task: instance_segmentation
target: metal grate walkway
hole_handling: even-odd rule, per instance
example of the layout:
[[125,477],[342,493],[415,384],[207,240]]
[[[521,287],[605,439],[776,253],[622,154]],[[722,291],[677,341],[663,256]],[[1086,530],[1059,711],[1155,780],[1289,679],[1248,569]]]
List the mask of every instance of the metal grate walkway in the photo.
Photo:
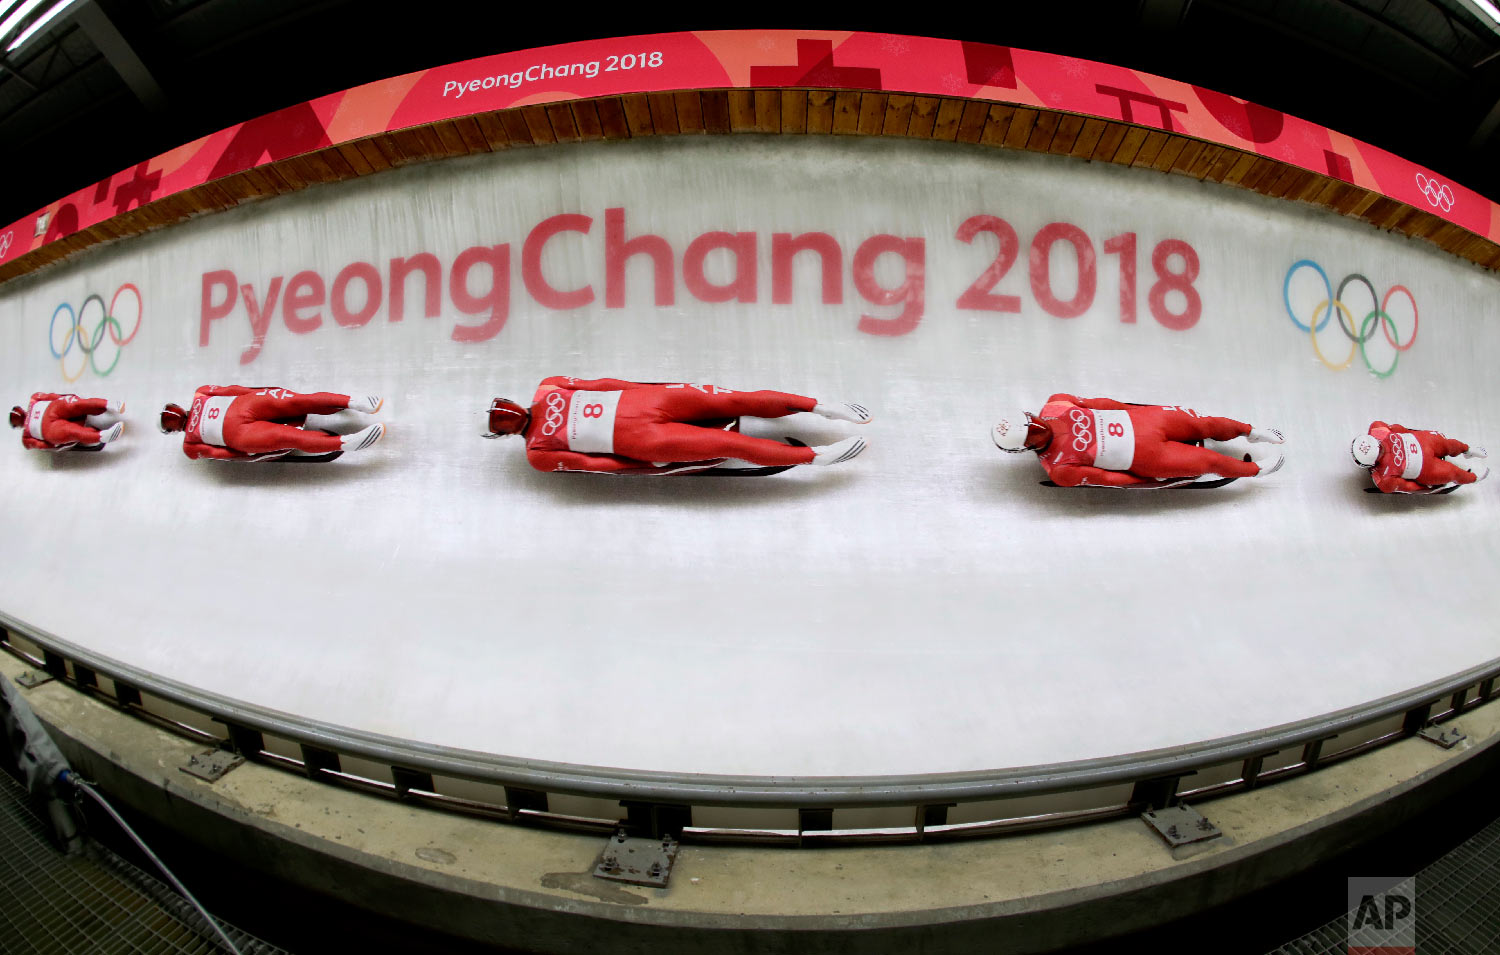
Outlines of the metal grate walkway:
[[[1422,955],[1487,955],[1500,951],[1500,818],[1416,875],[1416,951]],[[1270,955],[1347,955],[1349,949],[1346,917],[1341,916],[1310,933],[1275,949]]]
[[[83,855],[65,856],[52,843],[49,824],[34,812],[24,788],[0,769],[0,951],[8,955],[176,955],[214,955],[225,950],[198,912],[163,884],[94,841]],[[288,955],[282,950],[224,924],[225,931],[244,955]]]

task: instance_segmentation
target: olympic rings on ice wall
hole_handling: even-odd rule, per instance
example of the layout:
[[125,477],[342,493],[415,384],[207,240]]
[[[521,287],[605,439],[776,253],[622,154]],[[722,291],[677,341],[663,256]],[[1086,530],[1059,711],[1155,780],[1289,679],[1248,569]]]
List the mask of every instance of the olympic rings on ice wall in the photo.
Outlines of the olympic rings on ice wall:
[[[1418,308],[1413,294],[1403,285],[1393,285],[1380,297],[1367,277],[1356,272],[1344,277],[1335,290],[1322,266],[1308,258],[1294,263],[1287,271],[1283,286],[1283,301],[1289,317],[1298,330],[1309,335],[1314,353],[1323,365],[1336,371],[1349,368],[1357,354],[1362,358],[1368,370],[1377,377],[1386,378],[1395,372],[1401,353],[1409,350],[1416,341],[1419,322]],[[1291,284],[1296,273],[1303,268],[1312,269],[1322,281],[1325,294],[1306,322],[1299,318],[1291,299]],[[1339,363],[1330,360],[1321,349],[1318,336],[1336,313],[1340,330],[1351,343],[1348,355]],[[1405,296],[1411,305],[1412,321],[1410,337],[1401,343],[1395,321],[1387,311],[1391,301],[1398,293]],[[1344,293],[1349,286],[1356,283],[1365,286],[1375,307],[1357,321],[1343,300]],[[1377,368],[1371,360],[1365,344],[1374,336],[1377,323],[1395,353],[1388,368]]]
[[[116,290],[107,308],[100,294],[89,294],[76,311],[70,303],[62,302],[54,309],[49,325],[49,347],[54,358],[59,360],[63,378],[70,383],[78,380],[86,368],[92,366],[96,374],[102,377],[110,374],[118,363],[123,347],[134,339],[140,328],[143,311],[141,293],[134,283],[124,283]],[[70,358],[77,345],[76,367],[70,369]],[[58,318],[66,313],[66,320],[60,327]],[[101,367],[101,353],[109,359]],[[59,341],[59,327],[63,330]]]

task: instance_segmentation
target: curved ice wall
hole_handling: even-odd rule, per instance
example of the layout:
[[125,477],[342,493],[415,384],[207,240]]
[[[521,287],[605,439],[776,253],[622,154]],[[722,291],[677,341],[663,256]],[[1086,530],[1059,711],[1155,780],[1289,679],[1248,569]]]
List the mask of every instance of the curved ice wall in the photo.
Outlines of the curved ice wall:
[[[1183,744],[1303,719],[1416,686],[1494,658],[1495,485],[1429,500],[1367,496],[1346,445],[1374,417],[1498,445],[1494,276],[1425,247],[1325,213],[1179,177],[1063,159],[916,142],[737,137],[602,144],[500,154],[396,171],[217,214],[0,287],[0,378],[12,403],[39,389],[126,398],[130,430],[104,454],[63,456],[0,450],[0,535],[6,543],[0,610],[100,654],[231,699],[352,728],[517,757],[678,772],[799,775],[928,773],[1051,763]],[[533,473],[516,443],[479,440],[490,396],[525,397],[549,374],[706,382],[863,401],[877,410],[868,453],[850,465],[758,480],[624,479]],[[998,414],[1039,404],[1054,391],[1184,405],[1286,430],[1287,468],[1219,491],[1135,493],[1042,488],[1035,459],[1001,456],[986,434]],[[391,435],[372,451],[320,466],[193,463],[153,427],[155,409],[209,382],[384,393]],[[816,442],[847,429],[802,416],[756,429]],[[1369,341],[1355,346],[1328,316],[1323,275]]]

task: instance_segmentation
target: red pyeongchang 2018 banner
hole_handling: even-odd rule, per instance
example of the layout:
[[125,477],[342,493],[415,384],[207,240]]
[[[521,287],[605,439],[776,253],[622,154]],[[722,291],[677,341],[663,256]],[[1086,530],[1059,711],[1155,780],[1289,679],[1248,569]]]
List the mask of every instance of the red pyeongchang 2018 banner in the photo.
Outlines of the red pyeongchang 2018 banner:
[[377,134],[501,109],[628,93],[725,88],[828,88],[956,97],[1042,108],[1132,123],[1226,145],[1337,178],[1428,211],[1481,236],[1500,242],[1500,205],[1413,163],[1324,127],[1222,93],[1109,64],[985,44],[871,33],[779,31],[729,31],[667,34],[588,41],[484,57],[376,82],[270,113],[181,146],[59,200],[0,231],[0,264],[148,202],[254,167]]

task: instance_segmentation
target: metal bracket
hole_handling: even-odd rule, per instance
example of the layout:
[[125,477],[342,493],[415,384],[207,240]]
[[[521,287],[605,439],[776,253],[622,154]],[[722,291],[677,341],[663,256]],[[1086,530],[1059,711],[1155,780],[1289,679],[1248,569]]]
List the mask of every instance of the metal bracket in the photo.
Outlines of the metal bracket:
[[1443,725],[1439,724],[1430,724],[1419,731],[1417,735],[1445,749],[1450,749],[1468,737],[1454,724]]
[[631,837],[621,828],[606,844],[594,866],[593,875],[602,879],[658,888],[666,888],[679,847],[678,841],[668,834],[656,839]]
[[28,670],[19,675],[16,679],[16,683],[24,688],[30,689],[54,680],[53,675],[44,671]]
[[1222,831],[1197,811],[1185,804],[1161,809],[1149,810],[1141,815],[1141,819],[1161,836],[1172,849],[1223,837]]
[[245,758],[229,750],[215,749],[193,754],[185,765],[179,766],[180,770],[190,775],[208,782],[215,782],[236,767],[245,762]]

